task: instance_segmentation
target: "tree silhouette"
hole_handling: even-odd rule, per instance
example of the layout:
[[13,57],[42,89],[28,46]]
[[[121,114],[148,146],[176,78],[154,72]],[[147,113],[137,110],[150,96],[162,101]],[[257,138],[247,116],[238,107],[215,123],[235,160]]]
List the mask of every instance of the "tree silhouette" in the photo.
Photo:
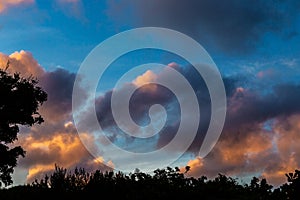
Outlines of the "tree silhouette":
[[41,88],[37,86],[38,82],[34,77],[25,78],[21,77],[19,73],[9,74],[6,71],[9,66],[9,61],[4,71],[0,69],[0,96],[1,94],[0,103],[0,187],[3,182],[5,186],[12,184],[12,180],[11,176],[17,164],[17,158],[20,156],[25,157],[25,152],[21,146],[12,147],[11,143],[18,139],[17,135],[19,131],[19,125],[30,126],[42,123],[43,119],[38,111],[38,107],[43,104],[43,102],[47,100],[47,95]]
[[177,167],[174,168],[168,167],[164,169],[157,169],[151,174],[144,173],[138,170],[133,173],[128,173],[97,170],[93,172],[88,172],[81,168],[76,168],[71,171],[56,165],[52,174],[46,175],[41,180],[36,180],[31,184],[0,189],[0,199],[12,200],[33,199],[39,199],[42,197],[47,197],[47,199],[83,199],[89,196],[109,197],[115,199],[176,199],[181,197],[187,199],[220,200],[230,199],[231,200],[288,200],[299,200],[299,185],[300,171],[295,169],[295,173],[287,173],[288,183],[285,183],[279,187],[272,190],[273,186],[268,184],[266,179],[262,178],[253,177],[250,184],[241,184],[234,178],[221,174],[213,179],[209,179],[204,176],[198,178],[192,177],[187,177],[185,172],[183,172]]
[[288,182],[290,182],[289,189],[286,193],[287,194],[289,199],[298,199],[300,196],[300,172],[299,170],[295,170],[295,171],[296,172],[292,173],[285,174],[287,178]]

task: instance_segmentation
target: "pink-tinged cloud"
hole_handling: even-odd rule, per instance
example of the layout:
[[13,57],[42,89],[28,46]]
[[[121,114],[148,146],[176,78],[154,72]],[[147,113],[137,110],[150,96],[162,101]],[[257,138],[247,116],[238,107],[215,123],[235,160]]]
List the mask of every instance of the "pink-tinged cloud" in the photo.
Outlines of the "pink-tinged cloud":
[[34,3],[34,0],[1,0],[0,3],[0,14],[4,11],[8,9],[9,7],[23,5],[27,4],[31,4]]
[[262,78],[260,79],[265,78],[275,78],[276,76],[275,71],[271,69],[266,69],[268,70],[263,70],[258,72],[256,75],[257,78]]

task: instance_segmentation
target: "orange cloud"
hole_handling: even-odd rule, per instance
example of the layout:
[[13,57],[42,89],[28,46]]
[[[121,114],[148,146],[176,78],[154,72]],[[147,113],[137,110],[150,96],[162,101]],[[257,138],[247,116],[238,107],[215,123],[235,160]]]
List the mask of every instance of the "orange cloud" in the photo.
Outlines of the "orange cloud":
[[0,53],[0,68],[4,69],[5,68],[8,61],[10,62],[9,68],[7,70],[12,73],[16,72],[20,73],[24,76],[30,77],[28,76],[41,77],[45,72],[44,70],[33,57],[31,53],[23,50],[19,52],[17,51],[9,55],[9,56],[2,53]]
[[16,6],[22,4],[29,4],[34,3],[34,0],[1,0],[0,3],[0,13],[12,6]]
[[228,134],[218,142],[211,153],[207,157],[203,158],[196,157],[187,163],[192,169],[187,174],[195,177],[205,175],[211,178],[221,173],[232,176],[238,176],[243,177],[244,175],[248,176],[254,173],[258,173],[272,184],[278,186],[287,181],[285,174],[300,168],[300,155],[299,157],[300,147],[299,145],[300,141],[300,115],[293,115],[283,119],[277,119],[271,126],[272,131],[264,131],[262,125],[256,129],[235,134]]
[[272,141],[270,137],[266,133],[262,131],[261,133],[253,132],[248,132],[248,133],[232,135],[232,138],[222,138],[217,144],[212,151],[207,157],[203,158],[196,157],[195,159],[191,160],[186,164],[192,168],[188,174],[194,176],[200,176],[205,175],[211,178],[215,176],[219,173],[223,173],[227,175],[239,175],[243,174],[256,172],[264,168],[265,164],[260,163],[259,157],[269,156],[269,152],[272,148]]
[[[26,159],[22,160],[21,164],[28,167],[27,182],[31,183],[34,179],[43,177],[46,173],[50,173],[54,169],[54,165],[57,164],[62,167],[70,169],[75,166],[82,165],[86,168],[94,170],[100,168],[113,168],[114,164],[110,161],[105,162],[103,158],[93,158],[82,143],[80,139],[77,134],[63,133],[57,133],[49,137],[40,138],[36,138],[31,135],[25,138],[20,141],[20,145],[23,146],[26,151]],[[86,139],[91,136],[89,134],[85,134]]]
[[239,163],[244,161],[244,159],[250,159],[250,160],[261,153],[265,151],[267,151],[272,148],[271,137],[270,137],[264,132],[260,133],[254,132],[250,132],[245,136],[241,135],[242,139],[238,142],[233,139],[234,140],[225,140],[220,142],[219,148],[224,162],[228,162],[232,164],[239,164]]
[[277,153],[280,158],[280,162],[277,163],[276,167],[271,168],[264,172],[262,175],[269,179],[274,183],[279,184],[286,181],[285,173],[294,172],[294,170],[300,168],[300,155],[299,157],[300,149],[300,115],[293,115],[285,119],[278,119],[274,127],[274,132],[276,133],[275,138]]
[[[55,163],[59,165],[67,168],[77,163],[84,157],[88,156],[89,154],[85,148],[82,144],[78,136],[74,134],[58,133],[49,138],[43,138],[37,139],[31,136],[27,137],[23,142],[21,142],[23,146],[27,153],[26,155],[26,159],[31,160],[35,162],[29,168],[29,173],[27,177],[27,181],[33,180],[37,175],[49,170],[53,168]],[[41,155],[44,156],[45,161],[41,159]]]
[[290,172],[294,172],[295,169],[299,169],[299,164],[297,164],[295,154],[286,158],[280,162],[278,164],[274,169],[266,170],[262,173],[263,178],[264,177],[270,182],[275,185],[280,185],[288,180],[287,179],[285,175],[285,174]]
[[[190,168],[190,171],[188,173],[189,176],[196,176],[196,177],[200,175],[199,173],[198,173],[201,168],[203,167],[204,163],[203,164],[203,159],[199,157],[196,157],[196,158],[189,161],[188,160],[187,166],[191,167]],[[185,167],[181,167],[180,171],[183,172],[185,172]]]
[[105,161],[103,157],[98,157],[92,160],[93,164],[103,164],[104,163],[109,167],[113,169],[114,169],[114,165],[112,161],[110,160],[106,162]]
[[44,176],[47,172],[52,171],[55,165],[51,163],[52,164],[44,165],[39,165],[39,164],[32,166],[34,167],[29,168],[27,178],[28,183],[30,183],[34,181],[36,179],[43,178],[43,174]]
[[[88,142],[90,146],[94,144],[94,140],[90,134],[86,133],[81,133],[80,138],[72,121],[71,105],[72,101],[72,90],[75,74],[65,70],[60,69],[50,72],[45,71],[34,58],[30,52],[22,50],[8,55],[0,53],[0,65],[3,70],[8,60],[10,64],[7,70],[12,73],[17,72],[26,77],[33,76],[39,79],[39,85],[48,93],[48,100],[41,106],[40,111],[45,121],[44,123],[30,127],[21,127],[20,134],[18,135],[19,139],[15,144],[23,147],[26,152],[26,157],[19,160],[18,168],[23,172],[17,177],[21,184],[25,182],[31,182],[36,178],[42,178],[46,173],[50,174],[54,168],[55,163],[64,168],[72,169],[77,166],[82,167],[90,171],[97,169],[110,170],[114,167],[112,161],[100,159],[95,159],[85,147],[81,141]],[[27,178],[26,175],[23,173],[27,173]]]

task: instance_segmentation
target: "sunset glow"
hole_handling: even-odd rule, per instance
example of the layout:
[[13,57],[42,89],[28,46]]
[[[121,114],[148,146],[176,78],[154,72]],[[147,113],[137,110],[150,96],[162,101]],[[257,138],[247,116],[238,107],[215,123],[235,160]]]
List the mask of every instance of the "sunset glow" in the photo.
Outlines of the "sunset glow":
[[[117,167],[113,159],[105,157],[104,149],[108,144],[106,137],[119,148],[136,153],[155,152],[171,142],[175,136],[182,119],[188,118],[188,115],[181,118],[180,106],[172,90],[158,85],[145,83],[165,80],[180,85],[179,80],[171,80],[166,68],[171,68],[182,74],[188,81],[199,102],[200,122],[196,121],[198,127],[196,136],[182,157],[172,164],[183,170],[187,164],[192,168],[187,175],[198,177],[204,175],[212,178],[221,173],[243,179],[256,175],[266,178],[271,184],[280,185],[286,181],[285,173],[293,171],[300,168],[300,29],[300,16],[299,3],[295,1],[273,1],[269,4],[262,1],[255,3],[251,1],[224,1],[196,0],[175,2],[171,0],[108,1],[55,0],[51,1],[29,0],[5,0],[0,2],[0,68],[5,70],[8,60],[10,65],[7,71],[11,73],[17,72],[26,77],[35,77],[48,95],[47,101],[38,109],[44,120],[42,124],[31,127],[21,127],[18,139],[14,145],[21,145],[26,152],[26,156],[19,159],[14,178],[14,185],[31,182],[54,169],[55,164],[68,168],[83,167],[90,171],[97,169],[112,170]],[[72,102],[73,88],[77,73],[81,65],[92,50],[104,40],[123,31],[135,28],[148,26],[169,28],[186,34],[203,46],[220,71],[226,92],[226,119],[220,138],[210,153],[203,158],[199,156],[199,151],[208,127],[212,115],[209,89],[200,75],[186,59],[166,51],[150,49],[132,51],[117,58],[103,74],[103,79],[99,81],[94,101],[82,105],[83,110],[77,125],[74,121]],[[132,88],[136,89],[129,103],[130,115],[136,126],[126,126],[133,134],[129,136],[116,124],[111,107],[112,92],[125,93]],[[165,68],[159,70],[155,67],[133,74],[128,81],[116,89],[114,85],[125,73],[144,62],[165,64]],[[87,91],[87,84],[80,89],[82,103],[94,96]],[[92,123],[89,115],[94,107],[101,130]],[[180,142],[168,149],[169,155],[176,154],[182,149]],[[186,90],[182,89],[180,98],[184,102],[191,101]],[[109,58],[114,45],[99,57],[104,60]],[[126,47],[132,45],[129,39],[114,46],[118,47]],[[162,126],[161,132],[149,136],[145,131],[155,130]],[[165,111],[150,109],[153,104],[161,104]],[[151,121],[151,113],[157,121],[153,126],[145,128]],[[134,165],[134,161],[121,158],[130,167]],[[161,125],[162,117],[167,114],[165,125]],[[122,107],[124,100],[119,98],[117,104]],[[162,161],[151,157],[156,164]],[[95,63],[95,68],[99,68],[102,63]],[[201,66],[205,67],[208,61],[204,60]],[[86,144],[93,147],[93,153]],[[188,113],[194,113],[193,108]],[[152,160],[142,162],[147,164]],[[86,131],[80,133],[81,128]],[[98,156],[93,156],[96,151]]]

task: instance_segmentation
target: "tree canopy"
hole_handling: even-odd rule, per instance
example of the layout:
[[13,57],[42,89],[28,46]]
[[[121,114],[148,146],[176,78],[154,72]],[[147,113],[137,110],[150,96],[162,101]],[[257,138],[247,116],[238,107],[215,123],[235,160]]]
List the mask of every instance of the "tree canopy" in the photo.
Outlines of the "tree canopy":
[[17,164],[17,158],[20,156],[25,157],[25,152],[21,146],[12,146],[11,144],[18,139],[17,134],[18,134],[20,125],[27,126],[31,126],[35,124],[39,124],[43,122],[43,118],[38,111],[39,106],[43,104],[47,99],[47,94],[38,85],[38,80],[33,77],[29,77],[27,78],[21,77],[19,73],[9,74],[6,69],[9,67],[9,62],[4,70],[0,69],[0,187],[3,183],[6,186],[12,184],[12,178],[11,176]]

